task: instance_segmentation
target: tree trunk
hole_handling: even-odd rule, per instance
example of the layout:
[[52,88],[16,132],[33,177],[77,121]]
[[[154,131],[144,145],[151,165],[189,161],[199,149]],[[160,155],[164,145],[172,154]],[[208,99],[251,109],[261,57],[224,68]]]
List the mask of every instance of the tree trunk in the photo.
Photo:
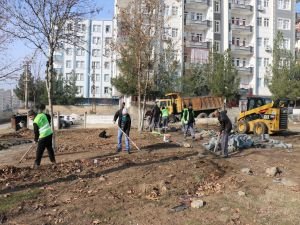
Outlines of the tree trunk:
[[[50,55],[48,59],[47,71],[47,75],[46,84],[47,88],[48,102],[50,110],[50,114],[52,119],[51,120],[51,127],[53,131],[52,142],[53,148],[55,152],[55,149],[56,145],[55,140],[54,117],[53,107],[52,100],[52,79],[53,73],[52,75],[53,69],[53,53],[54,52],[50,51]],[[59,122],[59,118],[57,118],[58,120]]]

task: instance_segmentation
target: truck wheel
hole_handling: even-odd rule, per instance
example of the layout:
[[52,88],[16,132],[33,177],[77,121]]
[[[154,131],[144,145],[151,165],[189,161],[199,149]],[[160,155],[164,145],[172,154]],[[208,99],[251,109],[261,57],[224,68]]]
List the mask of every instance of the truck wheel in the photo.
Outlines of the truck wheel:
[[209,114],[209,118],[215,118],[216,116],[214,112],[213,112]]
[[262,122],[258,122],[254,124],[253,133],[258,136],[262,135],[263,134],[267,133],[267,125],[266,127],[265,123]]
[[239,122],[238,120],[237,127],[238,133],[243,134],[245,134],[249,132],[250,127],[248,122],[244,120],[240,120]]
[[175,115],[171,114],[169,117],[169,122],[171,123],[175,123],[176,121],[177,120]]
[[208,117],[206,113],[201,113],[196,117],[199,118],[207,118]]

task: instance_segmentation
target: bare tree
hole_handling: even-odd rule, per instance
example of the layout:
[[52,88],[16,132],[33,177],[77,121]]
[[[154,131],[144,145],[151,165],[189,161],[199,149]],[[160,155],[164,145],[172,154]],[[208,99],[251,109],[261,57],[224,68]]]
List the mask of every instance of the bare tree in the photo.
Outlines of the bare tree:
[[164,5],[161,0],[130,0],[125,3],[120,1],[120,5],[118,8],[117,20],[118,26],[117,37],[114,44],[114,49],[118,55],[117,58],[117,65],[121,72],[121,76],[113,79],[113,85],[123,94],[138,95],[138,128],[140,132],[143,128],[144,115],[147,95],[149,92],[155,85],[154,75],[158,69],[159,60],[161,59],[160,55],[162,51],[162,33],[164,24],[166,19],[163,15]]
[[[73,44],[78,42],[78,25],[85,15],[86,16],[97,11],[95,5],[92,4],[92,0],[0,0],[0,8],[3,8],[5,18],[9,18],[8,26],[0,27],[0,29],[4,32],[15,38],[25,40],[42,52],[47,59],[46,72],[46,82],[50,111],[53,116],[52,93],[52,89],[53,73],[54,69],[53,64],[54,54],[58,49],[63,48],[64,44]],[[54,131],[54,124],[52,119],[51,127]]]

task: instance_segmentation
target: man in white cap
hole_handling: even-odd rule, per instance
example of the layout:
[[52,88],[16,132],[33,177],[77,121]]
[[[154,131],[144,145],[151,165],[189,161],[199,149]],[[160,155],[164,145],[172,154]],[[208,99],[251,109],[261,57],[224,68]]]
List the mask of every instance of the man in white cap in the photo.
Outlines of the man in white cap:
[[131,119],[126,108],[124,107],[122,110],[122,115],[118,117],[118,141],[117,152],[120,152],[122,149],[122,139],[123,133],[127,135],[125,135],[125,140],[126,150],[129,155],[130,153],[130,147],[129,136],[131,125]]

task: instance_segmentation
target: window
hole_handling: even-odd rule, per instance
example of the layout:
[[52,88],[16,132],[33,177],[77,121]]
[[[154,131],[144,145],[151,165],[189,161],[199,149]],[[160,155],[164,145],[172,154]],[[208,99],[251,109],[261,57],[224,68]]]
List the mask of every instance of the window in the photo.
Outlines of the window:
[[105,28],[106,33],[109,33],[111,28],[110,29],[110,25],[106,25]]
[[84,24],[78,24],[78,31],[81,32],[85,32],[86,30],[86,25]]
[[262,65],[262,58],[259,57],[258,60],[258,67],[261,67]]
[[83,86],[77,86],[77,90],[78,94],[82,95],[83,93]]
[[108,87],[104,87],[104,94],[108,94],[109,92],[109,88]]
[[236,25],[240,25],[240,18],[236,18],[235,20],[237,21],[235,21]]
[[242,26],[246,26],[246,19],[242,19]]
[[196,42],[201,42],[202,40],[202,36],[204,35],[200,34],[191,33],[191,41]]
[[285,30],[290,30],[290,20],[288,19],[278,18],[277,24],[278,28],[278,29]]
[[83,69],[84,67],[84,61],[76,61],[76,68],[79,69]]
[[169,28],[163,28],[163,34],[165,35],[169,35]]
[[289,44],[290,40],[289,42],[289,39],[285,38],[283,40],[283,48],[286,49],[290,49]]
[[220,1],[214,1],[214,12],[215,12],[219,13],[220,11]]
[[264,38],[264,45],[265,47],[269,45],[269,38]]
[[288,20],[283,20],[283,30],[290,30],[290,21]]
[[257,38],[257,44],[258,46],[262,46],[262,38],[258,37],[260,38]]
[[71,68],[71,60],[67,60],[66,63],[66,68]]
[[101,25],[93,25],[93,32],[101,32]]
[[100,69],[100,62],[97,62],[93,61],[92,64],[92,68],[99,69]]
[[259,17],[257,19],[257,24],[258,26],[262,26],[262,19],[263,18]]
[[278,0],[278,9],[285,10],[290,10],[291,8],[291,0]]
[[264,7],[268,7],[269,5],[269,0],[264,0]]
[[67,29],[68,31],[72,31],[73,30],[73,26],[72,23],[68,23],[67,25]]
[[110,75],[108,74],[104,74],[104,82],[109,82],[110,80]]
[[220,41],[214,41],[214,49],[216,52],[220,52]]
[[78,81],[83,81],[83,73],[76,73],[77,82]]
[[174,15],[174,16],[178,14],[178,7],[174,6],[172,6],[172,15]]
[[71,76],[72,78],[72,73],[66,73],[66,80],[70,80]]
[[243,58],[242,65],[242,67],[246,67],[246,60],[247,59]]
[[178,29],[176,28],[172,28],[172,37],[177,37],[178,33]]
[[96,86],[96,89],[95,94],[100,94],[100,90],[99,86]]
[[220,21],[219,20],[215,20],[214,23],[214,32],[216,33],[220,33]]
[[68,56],[72,55],[72,49],[71,48],[67,48],[66,51],[66,55],[70,55]]
[[234,24],[235,22],[235,18],[233,16],[231,19],[231,23]]
[[96,81],[100,81],[100,74],[95,74],[96,80]]
[[76,51],[76,55],[79,56],[84,56],[85,54],[85,53],[84,49],[80,48],[77,48]]
[[108,62],[104,62],[104,67],[105,69],[109,69],[110,65],[110,63]]
[[111,42],[111,38],[107,38],[109,37],[105,38],[105,45],[109,45]]
[[192,12],[191,15],[191,20],[202,21],[202,15],[203,17],[202,13],[196,13]]
[[169,15],[169,6],[167,5],[165,5],[164,15],[167,16]]
[[269,19],[268,18],[264,18],[264,27],[269,27]]
[[100,49],[93,49],[92,51],[92,55],[95,57],[99,57],[100,55]]
[[109,49],[105,49],[104,55],[107,57],[110,55],[110,50]]
[[258,6],[262,6],[262,1],[264,0],[258,0]]
[[101,40],[100,37],[93,37],[93,44],[98,45],[99,45]]
[[269,58],[264,58],[264,67],[267,67],[269,64]]
[[239,67],[240,65],[240,58],[237,58],[236,61],[236,66]]

